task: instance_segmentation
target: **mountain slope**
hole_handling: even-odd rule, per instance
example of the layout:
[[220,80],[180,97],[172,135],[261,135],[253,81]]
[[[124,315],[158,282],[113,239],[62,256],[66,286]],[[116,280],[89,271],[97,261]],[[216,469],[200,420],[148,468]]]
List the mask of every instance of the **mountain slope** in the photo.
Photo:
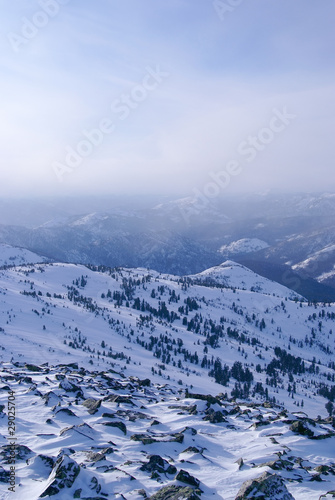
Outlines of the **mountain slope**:
[[[17,482],[15,496],[6,489],[6,499],[27,497],[32,500],[39,498],[113,498],[137,500],[159,494],[165,499],[169,491],[190,498],[233,500],[244,482],[269,471],[278,475],[296,500],[315,500],[335,487],[335,467],[333,462],[334,418],[329,418],[325,404],[334,398],[335,366],[333,361],[335,305],[313,305],[294,297],[291,290],[262,278],[243,266],[228,261],[221,266],[195,276],[180,277],[145,269],[108,268],[59,263],[30,265],[0,270],[0,404],[5,405],[10,391],[14,391],[17,407],[16,431],[19,445],[16,460]],[[0,481],[8,482],[9,436],[2,435]],[[0,418],[5,419],[6,406],[1,407]]]
[[45,262],[48,260],[44,257],[43,257],[24,248],[19,248],[4,244],[0,244],[0,266],[8,266],[28,264],[32,264]]

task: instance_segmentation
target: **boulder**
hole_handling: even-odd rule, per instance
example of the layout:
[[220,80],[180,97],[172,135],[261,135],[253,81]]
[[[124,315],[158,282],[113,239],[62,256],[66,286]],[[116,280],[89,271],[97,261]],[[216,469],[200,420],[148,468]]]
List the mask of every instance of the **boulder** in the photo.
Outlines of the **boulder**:
[[295,433],[305,436],[310,437],[314,436],[314,435],[313,431],[310,430],[307,425],[303,420],[295,420],[290,426],[290,430]]
[[93,415],[94,414],[97,412],[101,405],[101,400],[96,400],[93,398],[88,398],[82,403],[85,408],[87,408],[89,414]]
[[127,430],[126,426],[123,422],[119,421],[113,421],[111,422],[103,422],[102,425],[109,427],[115,427],[121,430],[124,434],[125,435],[127,434]]
[[173,485],[169,486],[165,486],[154,495],[150,496],[148,500],[200,500],[199,496],[195,492],[191,487],[183,487]]
[[198,479],[191,475],[186,471],[182,469],[181,469],[176,476],[175,479],[181,482],[188,484],[197,488],[199,487],[200,483],[200,482]]
[[174,474],[178,471],[177,470],[174,466],[169,464],[165,459],[158,455],[152,455],[149,457],[149,461],[141,466],[140,470],[144,471],[153,472],[163,473]]
[[283,479],[275,474],[269,474],[268,472],[264,472],[261,476],[255,479],[246,481],[241,487],[235,499],[236,500],[252,500],[256,498],[259,500],[294,500],[294,497],[290,494],[285,485]]

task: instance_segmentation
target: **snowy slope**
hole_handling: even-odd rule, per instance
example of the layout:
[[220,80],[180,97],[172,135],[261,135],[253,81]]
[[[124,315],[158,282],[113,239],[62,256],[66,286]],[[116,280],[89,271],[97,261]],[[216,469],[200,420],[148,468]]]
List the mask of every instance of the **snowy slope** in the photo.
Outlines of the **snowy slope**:
[[[285,487],[296,500],[318,500],[321,495],[335,488],[335,471],[333,455],[335,433],[329,421],[308,419],[302,412],[290,413],[274,405],[229,401],[223,397],[203,396],[137,378],[127,378],[111,371],[91,371],[78,368],[75,364],[59,366],[42,366],[4,363],[0,369],[0,376],[14,394],[18,418],[15,432],[18,438],[15,472],[18,482],[10,493],[3,481],[1,498],[8,500],[48,498],[60,500],[77,498],[139,500],[145,498],[153,498],[234,500],[243,482],[260,477],[266,471],[282,479]],[[8,470],[10,453],[5,436],[2,436],[0,454],[3,478]],[[272,490],[268,500],[289,499]],[[310,436],[299,434],[295,429],[300,426],[309,430]],[[0,404],[7,404],[7,392],[0,391]],[[180,492],[177,496],[169,497],[166,488],[173,489]],[[160,492],[160,497],[152,496]]]
[[233,242],[227,245],[220,246],[219,252],[223,254],[228,255],[240,254],[257,252],[258,251],[269,247],[269,244],[264,241],[257,238],[244,238]]
[[210,283],[227,287],[236,288],[242,290],[247,290],[264,294],[274,294],[279,297],[288,297],[292,298],[299,297],[299,295],[284,286],[260,276],[244,266],[228,259],[219,266],[215,266],[195,275],[189,277],[201,283]]
[[[124,498],[130,500],[142,498],[140,490],[151,496],[165,485],[182,485],[174,473],[162,472],[150,479],[152,471],[140,469],[157,453],[169,464],[187,471],[200,480],[201,498],[233,500],[244,481],[258,476],[265,470],[275,471],[285,479],[287,488],[297,500],[318,500],[319,496],[335,487],[333,471],[311,482],[312,476],[320,475],[316,468],[321,465],[332,467],[334,443],[332,423],[325,408],[334,380],[334,336],[335,304],[316,305],[290,298],[291,291],[256,275],[244,267],[228,261],[214,270],[216,280],[223,279],[224,287],[201,284],[201,277],[213,276],[213,268],[192,278],[165,275],[146,269],[122,269],[92,268],[71,264],[38,264],[0,270],[0,387],[1,405],[7,396],[8,384],[17,394],[17,431],[19,442],[30,449],[18,464],[19,487],[16,494],[2,498],[37,498],[55,481],[57,456],[67,464],[79,464],[80,471],[74,485],[50,498],[69,499],[81,488],[81,498]],[[315,420],[307,422],[301,414],[300,419],[313,433],[313,438],[294,432],[290,428],[300,410]],[[90,414],[83,403],[88,397],[98,400],[97,412]],[[209,405],[200,395],[222,395]],[[278,459],[284,452],[285,464],[264,465]],[[109,395],[124,395],[124,400],[108,400]],[[242,457],[245,465],[239,470],[235,461]],[[3,447],[9,440],[5,433],[1,438]],[[9,468],[3,454],[1,466]],[[62,366],[78,362],[78,368]],[[148,437],[159,442],[147,442]],[[194,395],[187,399],[187,391]]]
[[26,249],[22,248],[15,247],[5,244],[0,244],[0,266],[14,266],[26,264],[31,264],[45,262],[48,260],[46,258],[41,256]]

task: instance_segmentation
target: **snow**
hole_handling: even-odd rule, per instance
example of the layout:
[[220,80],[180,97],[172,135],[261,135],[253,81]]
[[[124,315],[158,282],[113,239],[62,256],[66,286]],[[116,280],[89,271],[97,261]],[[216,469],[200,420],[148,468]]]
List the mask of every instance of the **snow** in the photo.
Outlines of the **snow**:
[[[22,498],[37,499],[51,481],[50,471],[36,455],[41,454],[56,458],[61,451],[79,464],[83,464],[75,488],[54,496],[55,500],[73,498],[74,490],[82,487],[86,498],[92,476],[96,477],[109,498],[140,499],[139,490],[144,488],[150,496],[163,485],[149,478],[140,468],[152,454],[158,454],[179,469],[185,469],[200,480],[204,499],[233,500],[243,482],[271,468],[262,464],[277,459],[279,453],[302,459],[311,469],[301,469],[293,459],[293,471],[285,470],[278,473],[294,481],[285,483],[296,500],[317,500],[322,493],[335,488],[334,476],[330,473],[322,482],[310,481],[315,466],[333,463],[335,437],[319,440],[312,440],[292,432],[280,411],[286,407],[288,420],[301,419],[300,408],[311,418],[326,417],[325,398],[318,394],[318,387],[335,374],[329,364],[333,359],[335,305],[311,305],[300,301],[291,290],[259,276],[242,265],[227,260],[221,265],[192,276],[190,280],[145,269],[121,269],[99,272],[80,265],[58,263],[20,266],[0,270],[0,366],[1,387],[7,384],[17,393],[17,434],[20,444],[28,446],[33,452],[28,465],[23,461],[18,464],[19,486],[15,495],[11,493],[0,498]],[[232,376],[225,387],[208,375],[209,368],[200,365],[206,350],[208,360],[219,358],[230,369],[237,360],[252,370],[255,382],[262,383],[280,407],[264,408],[262,396],[256,394],[245,401],[238,401],[239,411],[226,416],[227,422],[214,424],[204,419],[208,402],[193,397],[186,398],[186,389],[192,393],[217,395],[224,392],[230,395],[236,381]],[[275,358],[274,347],[278,347],[305,361],[306,373],[294,374],[295,392],[288,392],[289,375],[281,372],[277,388],[266,384],[267,374],[263,369]],[[156,309],[164,302],[168,310],[179,316],[173,322],[133,307],[136,298]],[[96,414],[90,415],[73,392],[67,392],[75,383],[87,398],[101,399],[102,403]],[[102,425],[108,419],[101,414],[130,411],[145,416],[128,420],[122,412],[116,418],[127,426],[126,436],[119,428]],[[225,327],[216,347],[207,342],[205,322]],[[87,452],[101,450],[108,445],[116,450],[96,465],[88,461]],[[161,339],[161,347],[171,346],[172,359],[169,363],[158,356],[158,343],[147,349],[152,338]],[[160,443],[144,444],[129,438],[142,432],[163,440],[164,446]],[[124,402],[118,403],[103,399],[112,394],[131,396],[135,406]],[[197,432],[184,431],[184,443],[168,442],[170,434],[181,432],[185,427],[194,428]],[[131,278],[133,296],[118,305],[114,293],[126,293]],[[31,372],[24,367],[26,362],[41,366],[47,362],[49,372]],[[331,425],[309,426],[316,436],[332,431]],[[58,366],[75,362],[82,368],[71,373]],[[200,331],[193,331],[188,323],[201,314]],[[187,299],[193,299],[199,308],[185,312]],[[139,388],[134,380],[151,379],[151,386]],[[185,359],[186,352],[199,357],[198,364]],[[222,407],[227,413],[234,408],[234,403],[225,401]],[[163,484],[175,484],[173,477],[162,476]],[[254,426],[257,421],[274,418],[265,426]],[[6,401],[7,391],[0,391],[0,405]],[[197,413],[191,413],[181,408],[195,405]],[[239,338],[228,335],[228,328],[238,331]],[[242,456],[245,464],[240,470],[235,462]],[[74,289],[81,300],[75,301],[69,295]],[[19,380],[19,374],[32,378],[33,382]],[[211,404],[213,411],[222,411],[219,403]],[[48,405],[40,396],[51,393]],[[70,409],[76,416],[67,415],[59,409]],[[317,372],[309,371],[314,357]],[[185,450],[193,445],[202,453]],[[159,420],[159,425],[151,426],[152,420]],[[1,444],[6,444],[6,435],[2,435]],[[108,474],[103,467],[111,467]]]
[[228,255],[240,254],[245,253],[252,253],[269,247],[268,243],[262,240],[255,238],[245,238],[232,242],[227,245],[220,246],[219,252]]
[[26,249],[22,248],[15,247],[5,244],[0,244],[0,266],[15,266],[19,265],[46,262],[47,260],[46,258],[41,256]]
[[218,285],[235,288],[242,290],[247,290],[264,294],[274,294],[281,297],[300,297],[286,287],[258,275],[254,272],[242,265],[228,259],[219,266],[215,266],[195,275],[190,275],[191,278],[204,282],[209,280]]

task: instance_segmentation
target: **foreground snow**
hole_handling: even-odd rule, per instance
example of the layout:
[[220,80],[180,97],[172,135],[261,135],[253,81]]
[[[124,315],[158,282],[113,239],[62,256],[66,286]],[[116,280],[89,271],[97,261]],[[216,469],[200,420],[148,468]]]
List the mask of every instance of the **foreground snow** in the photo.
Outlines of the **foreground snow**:
[[[137,500],[149,497],[166,485],[189,486],[203,499],[233,500],[242,484],[268,471],[282,477],[287,488],[296,500],[317,500],[321,494],[335,489],[335,469],[333,453],[335,442],[335,433],[330,421],[309,419],[302,413],[292,414],[275,405],[228,401],[221,397],[203,396],[179,390],[164,384],[151,384],[149,380],[126,378],[121,374],[110,371],[92,372],[76,366],[41,366],[1,363],[1,380],[15,393],[17,409],[16,434],[17,439],[16,478],[15,493],[6,491],[6,483],[2,483],[3,499],[23,499],[53,498],[59,500],[78,498],[103,498]],[[1,464],[6,472],[9,468],[9,456],[8,441],[5,434],[2,438]],[[311,430],[309,437],[292,429],[297,422]],[[0,404],[6,405],[8,388],[2,386]]]

